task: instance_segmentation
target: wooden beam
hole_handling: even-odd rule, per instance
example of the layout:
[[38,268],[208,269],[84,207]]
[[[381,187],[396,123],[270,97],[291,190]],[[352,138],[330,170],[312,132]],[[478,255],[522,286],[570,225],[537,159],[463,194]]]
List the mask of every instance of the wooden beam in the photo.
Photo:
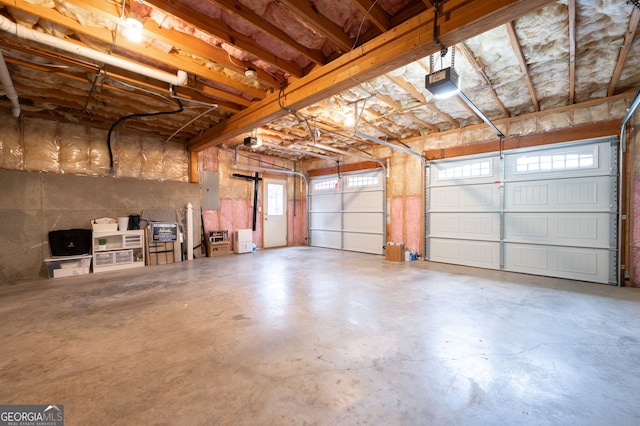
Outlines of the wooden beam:
[[351,172],[363,170],[379,168],[380,167],[380,163],[373,161],[364,161],[364,162],[341,164],[338,170],[338,166],[334,166],[318,169],[311,170],[307,173],[309,177],[313,177],[336,174],[340,172],[341,173]]
[[[510,112],[506,108],[493,87],[493,85],[486,73],[483,66],[478,61],[469,50],[463,42],[457,45],[456,48],[460,50],[473,68],[474,68],[479,76],[483,80],[490,90],[490,94],[502,111],[505,117],[510,117]],[[468,105],[464,104],[468,107]]]
[[199,183],[199,167],[198,152],[190,152],[189,155],[190,156],[189,161],[189,183]]
[[185,22],[211,36],[261,59],[273,66],[289,73],[297,77],[302,77],[304,74],[302,68],[294,62],[282,59],[262,48],[250,38],[233,30],[222,21],[212,19],[205,15],[196,11],[183,3],[170,0],[145,0],[145,4],[149,5],[162,12]]
[[400,76],[395,76],[387,74],[386,77],[413,97],[420,103],[425,104],[426,100],[424,94],[417,89],[410,83]]
[[576,0],[569,0],[568,3],[569,36],[569,106],[575,103],[575,84],[576,62],[576,33],[575,35],[576,27]]
[[301,17],[302,21],[312,26],[319,32],[325,36],[339,47],[344,53],[352,50],[353,40],[347,36],[341,27],[331,21],[315,9],[312,3],[307,0],[279,0],[278,3],[290,10],[295,15]]
[[352,0],[353,2],[360,10],[365,16],[368,19],[382,32],[385,32],[391,28],[391,24],[389,15],[379,6],[377,1],[367,0]]
[[628,28],[624,36],[623,45],[620,50],[616,64],[608,89],[608,96],[612,96],[615,92],[615,88],[618,82],[623,69],[633,41],[638,25],[640,18],[640,14],[637,8],[634,7],[630,16]]
[[505,24],[515,54],[519,62],[525,81],[527,85],[534,108],[534,111],[539,111],[540,109],[535,90],[531,77],[528,71],[527,63],[516,33],[513,21],[512,21]]
[[[221,86],[228,86],[237,91],[245,92],[258,99],[265,98],[265,91],[242,85],[220,72],[213,71],[191,59],[162,51],[152,46],[130,42],[123,37],[117,37],[117,46],[144,57],[149,58],[155,62],[162,62],[174,67],[211,80],[219,82]],[[0,0],[0,4],[4,4],[43,18],[49,21],[67,28],[79,34],[84,34],[109,45],[113,44],[114,38],[113,33],[105,28],[94,27],[83,25],[75,20],[65,16],[53,9],[29,3],[23,0]],[[88,0],[73,0],[75,6],[92,11],[102,17],[114,21],[118,18],[111,13],[119,13],[114,5],[110,10],[105,3],[88,2]],[[250,105],[250,101],[240,96],[221,90],[220,94],[223,100],[246,106]],[[132,62],[138,62],[129,58],[118,56]],[[73,40],[67,39],[67,41],[81,44]]]
[[[507,150],[531,147],[599,137],[620,135],[621,120],[611,120],[606,122],[593,123],[547,132],[528,135],[524,135],[510,136],[504,139],[503,150]],[[487,153],[500,151],[499,139],[492,141],[441,149],[435,149],[424,151],[425,158],[429,161],[432,160]]]
[[407,115],[411,117],[412,121],[416,122],[420,124],[426,128],[431,132],[439,132],[439,130],[436,126],[431,124],[416,117],[414,113],[407,113]]
[[311,61],[319,65],[326,63],[326,59],[320,50],[307,48],[299,43],[290,36],[282,29],[273,24],[269,21],[259,16],[236,0],[210,0],[226,12],[243,20],[253,25],[261,31],[277,40],[283,44],[294,50]]
[[[384,34],[331,62],[326,65],[315,69],[303,78],[293,82],[279,95],[275,93],[222,123],[190,142],[189,149],[199,151],[222,143],[232,137],[289,114],[281,105],[291,110],[299,110],[355,86],[353,81],[367,81],[415,61],[440,50],[433,39],[433,18],[431,13],[427,11],[395,27]],[[448,0],[443,6],[445,12],[439,21],[440,31],[439,40],[446,45],[454,45],[519,17],[549,3],[554,0],[494,0],[490,2],[481,2],[470,0]]]

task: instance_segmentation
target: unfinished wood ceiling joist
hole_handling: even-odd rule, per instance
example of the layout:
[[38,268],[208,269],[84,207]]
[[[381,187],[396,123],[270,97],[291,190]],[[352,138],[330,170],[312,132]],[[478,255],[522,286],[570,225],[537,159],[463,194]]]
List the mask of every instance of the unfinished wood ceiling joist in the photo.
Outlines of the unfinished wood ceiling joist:
[[[144,0],[69,0],[61,3],[42,0],[0,0],[2,19],[138,64],[170,73],[185,71],[188,76],[186,86],[174,87],[132,71],[24,39],[17,34],[2,31],[0,48],[15,82],[24,114],[44,115],[58,120],[87,123],[106,129],[125,114],[157,112],[173,108],[176,96],[186,105],[183,112],[156,120],[128,120],[120,130],[147,131],[155,137],[172,137],[197,152],[212,146],[241,144],[244,136],[263,126],[285,145],[292,143],[290,135],[310,140],[309,121],[315,118],[325,144],[359,152],[376,145],[357,136],[342,121],[358,99],[368,99],[362,113],[363,131],[379,139],[411,139],[480,123],[478,116],[458,100],[436,100],[424,87],[428,56],[441,50],[433,38],[434,8],[429,0],[389,0],[384,2],[324,0]],[[441,0],[437,34],[444,47],[458,45],[455,67],[461,79],[461,89],[488,118],[502,119],[615,96],[640,86],[640,56],[637,29],[640,13],[625,0],[595,2],[588,0],[500,0],[485,2],[466,0]],[[125,18],[136,18],[143,23],[142,43],[129,42],[122,33]],[[10,109],[9,99],[0,95],[0,108]],[[262,149],[261,153],[287,157],[285,153]],[[304,153],[291,153],[291,159],[304,160]]]

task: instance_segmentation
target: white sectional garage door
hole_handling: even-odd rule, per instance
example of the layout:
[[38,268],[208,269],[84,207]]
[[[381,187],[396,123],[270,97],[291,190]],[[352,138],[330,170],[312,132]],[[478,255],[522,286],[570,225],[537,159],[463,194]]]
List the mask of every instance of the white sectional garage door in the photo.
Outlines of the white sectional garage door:
[[309,227],[310,245],[320,247],[339,249],[376,254],[382,254],[385,241],[385,179],[383,170],[371,171],[328,176],[310,179]]
[[548,146],[532,149],[507,151],[501,161],[500,155],[478,156],[432,162],[429,167],[429,182],[427,202],[427,256],[430,260],[450,263],[612,284],[617,283],[617,243],[616,239],[617,207],[617,140],[613,138],[601,139]]

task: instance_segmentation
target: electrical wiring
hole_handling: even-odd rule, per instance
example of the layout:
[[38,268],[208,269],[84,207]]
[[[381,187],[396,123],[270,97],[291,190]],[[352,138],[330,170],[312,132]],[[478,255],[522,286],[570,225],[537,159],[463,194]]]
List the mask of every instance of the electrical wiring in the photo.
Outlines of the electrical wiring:
[[[109,164],[111,172],[113,173],[113,153],[111,145],[111,135],[113,131],[118,125],[127,120],[132,118],[147,117],[162,115],[167,115],[181,113],[184,109],[182,103],[179,98],[174,98],[176,101],[179,107],[177,110],[169,111],[164,111],[152,113],[136,113],[127,115],[120,117],[117,121],[113,123],[108,132],[107,137],[107,143],[109,158]],[[169,90],[173,90],[172,86]]]

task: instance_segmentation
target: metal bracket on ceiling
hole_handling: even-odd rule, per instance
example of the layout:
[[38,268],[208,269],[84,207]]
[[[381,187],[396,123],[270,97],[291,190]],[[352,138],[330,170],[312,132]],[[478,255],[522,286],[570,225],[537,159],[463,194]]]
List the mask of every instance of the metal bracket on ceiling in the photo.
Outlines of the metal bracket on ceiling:
[[439,13],[440,5],[440,1],[432,0],[431,2],[434,7],[434,15],[433,34],[433,38],[434,42],[440,49],[441,56],[443,57],[446,55],[447,49],[438,38],[438,28],[437,24]]

